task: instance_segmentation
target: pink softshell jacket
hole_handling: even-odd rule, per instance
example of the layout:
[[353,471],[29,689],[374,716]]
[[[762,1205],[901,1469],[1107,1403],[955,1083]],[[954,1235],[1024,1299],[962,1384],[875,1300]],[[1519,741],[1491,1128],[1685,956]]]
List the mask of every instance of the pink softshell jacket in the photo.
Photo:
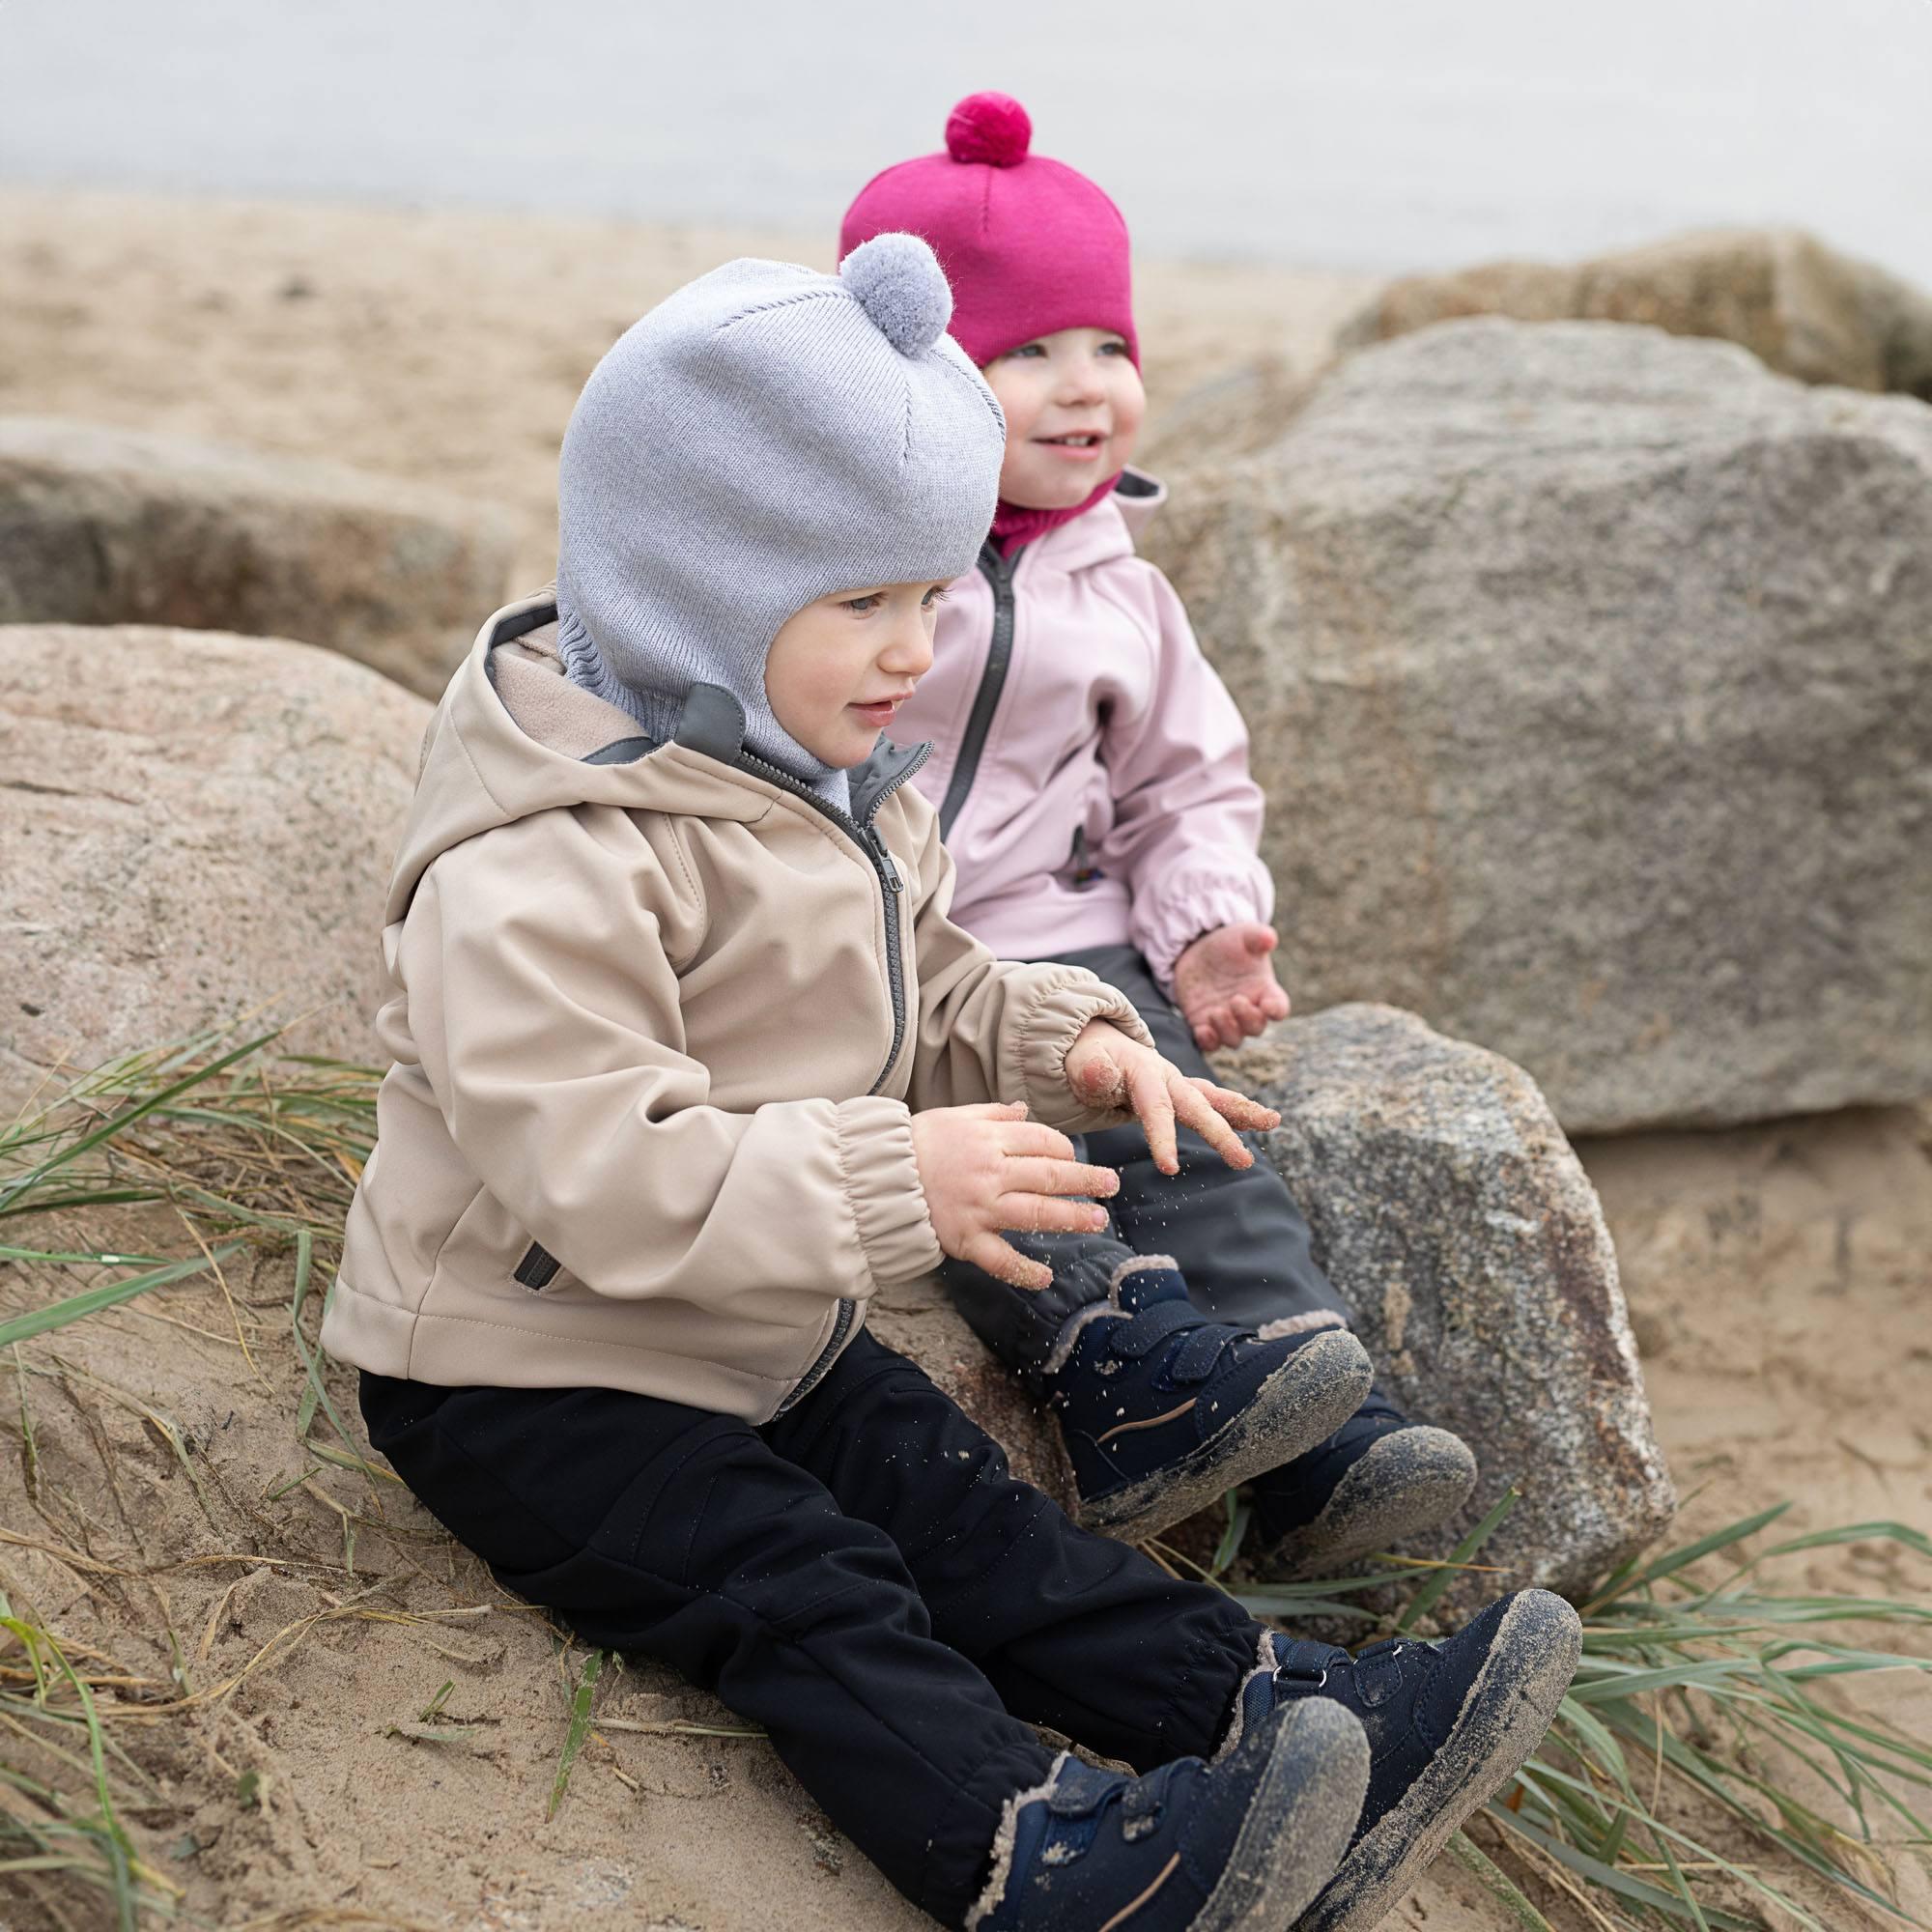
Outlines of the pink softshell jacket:
[[1257,855],[1264,800],[1247,770],[1247,735],[1235,702],[1200,650],[1178,595],[1158,569],[1134,554],[1133,537],[1166,499],[1160,484],[1129,469],[1114,495],[1004,560],[990,552],[982,568],[954,582],[939,614],[934,666],[894,723],[896,741],[934,740],[934,753],[914,781],[940,810],[942,829],[959,873],[952,919],[1005,958],[1041,958],[1108,944],[1132,943],[1170,993],[1176,958],[1199,935],[1226,923],[1271,917],[1273,883]]

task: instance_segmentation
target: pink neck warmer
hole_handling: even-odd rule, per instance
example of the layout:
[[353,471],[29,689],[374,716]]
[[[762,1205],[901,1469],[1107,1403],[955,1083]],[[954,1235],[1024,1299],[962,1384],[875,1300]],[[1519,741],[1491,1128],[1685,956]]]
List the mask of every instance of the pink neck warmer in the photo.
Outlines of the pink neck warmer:
[[1065,508],[1033,509],[1008,503],[1004,498],[998,503],[991,527],[991,538],[1003,556],[1010,556],[1016,549],[1079,517],[1106,498],[1114,490],[1122,472],[1118,472],[1098,485],[1083,501]]

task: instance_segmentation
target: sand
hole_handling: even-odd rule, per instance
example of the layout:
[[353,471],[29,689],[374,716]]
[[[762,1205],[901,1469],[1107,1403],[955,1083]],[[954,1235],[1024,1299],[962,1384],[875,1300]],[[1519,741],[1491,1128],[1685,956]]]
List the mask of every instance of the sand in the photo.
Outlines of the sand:
[[[593,1732],[554,1819],[545,1819],[582,1653],[503,1594],[393,1486],[325,1464],[305,1482],[292,1429],[300,1377],[286,1332],[286,1263],[257,1272],[166,1293],[25,1346],[25,1408],[0,1362],[0,1586],[125,1682],[114,1732],[153,1785],[136,1828],[188,1911],[222,1928],[354,1924],[587,1932],[814,1932],[923,1923],[828,1826],[759,1740],[627,1727],[731,1721],[713,1702],[649,1667],[606,1673]],[[0,412],[61,413],[341,459],[497,500],[521,520],[525,580],[547,576],[554,448],[578,384],[612,334],[680,278],[745,248],[824,261],[809,242],[576,222],[0,193]],[[1694,1531],[1788,1498],[1795,1528],[1883,1518],[1932,1528],[1932,1125],[1904,1108],[1702,1135],[1642,1136],[1583,1149],[1617,1237],[1658,1418]],[[1154,407],[1258,357],[1306,371],[1364,285],[1350,278],[1148,266],[1140,287]],[[1499,1925],[1495,1911],[1446,1860],[1389,1922],[1450,1932]],[[1804,1558],[1814,1587],[1924,1593],[1932,1577],[1861,1545]],[[0,1270],[0,1312],[27,1306],[72,1284]],[[57,1921],[0,1879],[0,1923],[19,1932]],[[399,1735],[450,1682],[437,1742]],[[1557,1897],[1538,1893],[1559,1926],[1588,1922]],[[1931,1732],[1924,1696],[1889,1703]],[[1907,1879],[1915,1916],[1932,1916],[1923,1881]],[[1863,1922],[1838,1898],[1824,1913],[1833,1926]]]
[[[298,205],[206,203],[0,188],[0,412],[55,414],[226,440],[293,455],[325,457],[432,483],[495,503],[516,517],[524,533],[519,580],[534,587],[553,574],[555,449],[584,377],[620,331],[684,280],[737,254],[757,254],[831,268],[834,238],[454,213],[415,214]],[[1136,302],[1152,411],[1261,355],[1300,372],[1323,356],[1334,329],[1378,283],[1365,276],[1152,264],[1141,270]]]

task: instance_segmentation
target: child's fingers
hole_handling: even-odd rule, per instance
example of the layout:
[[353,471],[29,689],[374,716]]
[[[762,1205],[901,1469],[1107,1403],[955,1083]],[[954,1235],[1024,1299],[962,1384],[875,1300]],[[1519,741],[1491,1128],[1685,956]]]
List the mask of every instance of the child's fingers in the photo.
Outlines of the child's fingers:
[[1268,1129],[1280,1124],[1281,1116],[1278,1111],[1208,1079],[1197,1077],[1190,1082],[1206,1098],[1214,1111],[1239,1130]]
[[1121,1067],[1111,1056],[1104,1051],[1088,1057],[1069,1079],[1069,1086],[1084,1105],[1096,1112],[1117,1110],[1130,1107]]
[[1253,1037],[1265,1030],[1266,1021],[1258,1004],[1248,996],[1236,994],[1232,998],[1231,1005],[1236,1018],[1244,1037]]
[[1219,1044],[1218,1035],[1213,1025],[1204,1022],[1194,1023],[1193,1030],[1194,1040],[1198,1048],[1205,1052],[1215,1050]]
[[1128,1073],[1128,1104],[1141,1123],[1157,1169],[1170,1176],[1179,1170],[1175,1104],[1169,1091],[1169,1069],[1166,1063],[1157,1061],[1137,1066]]
[[1031,1194],[1109,1198],[1119,1191],[1119,1175],[1114,1169],[1072,1161],[1071,1159],[1008,1158],[997,1179],[1002,1194]]
[[958,1253],[959,1259],[979,1267],[984,1272],[1015,1288],[1037,1292],[1051,1286],[1051,1270],[1044,1264],[1024,1256],[998,1236],[990,1233],[979,1233],[963,1242]]
[[1277,983],[1268,983],[1261,992],[1258,1003],[1264,1015],[1272,1021],[1287,1017],[1291,1009],[1291,1001],[1287,991]]
[[1065,1135],[1039,1122],[1015,1122],[999,1136],[1002,1151],[1009,1156],[1031,1156],[1060,1161],[1070,1161],[1077,1158],[1074,1143]]
[[1238,1139],[1234,1129],[1216,1109],[1195,1082],[1176,1076],[1172,1083],[1173,1106],[1179,1119],[1205,1138],[1229,1166],[1239,1169],[1253,1165],[1253,1154]]
[[1063,1199],[1037,1193],[1013,1191],[1003,1194],[994,1207],[995,1225],[1002,1229],[1035,1234],[1051,1233],[1095,1234],[1104,1233],[1108,1224],[1106,1212],[1090,1201]]

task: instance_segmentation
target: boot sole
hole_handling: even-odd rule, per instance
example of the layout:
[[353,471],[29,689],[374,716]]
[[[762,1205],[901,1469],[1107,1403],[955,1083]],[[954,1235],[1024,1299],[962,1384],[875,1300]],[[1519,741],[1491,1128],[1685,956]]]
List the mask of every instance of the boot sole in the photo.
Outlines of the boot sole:
[[1083,1528],[1128,1542],[1151,1536],[1216,1501],[1226,1492],[1306,1452],[1342,1427],[1365,1400],[1373,1375],[1367,1355],[1353,1336],[1339,1328],[1309,1341],[1262,1384],[1252,1401],[1221,1429],[1179,1462],[1079,1508],[1074,1519]]
[[1353,1716],[1339,1705],[1312,1700],[1290,1713],[1278,1725],[1240,1829],[1214,1888],[1188,1926],[1191,1932],[1275,1932],[1294,1919],[1330,1880],[1347,1852],[1367,1787],[1371,1756],[1366,1735]]
[[1447,1739],[1405,1796],[1347,1856],[1332,1882],[1294,1927],[1296,1932],[1364,1932],[1378,1924],[1428,1865],[1463,1822],[1509,1779],[1542,1741],[1574,1676],[1580,1654],[1581,1622],[1568,1603],[1545,1591],[1527,1592],[1504,1616],[1482,1668],[1469,1690]]
[[1345,1565],[1450,1519],[1467,1501],[1479,1473],[1472,1454],[1461,1438],[1446,1431],[1419,1426],[1396,1431],[1377,1440],[1344,1475],[1331,1497],[1314,1520],[1283,1538],[1266,1559],[1268,1577],[1284,1581],[1335,1573]]

